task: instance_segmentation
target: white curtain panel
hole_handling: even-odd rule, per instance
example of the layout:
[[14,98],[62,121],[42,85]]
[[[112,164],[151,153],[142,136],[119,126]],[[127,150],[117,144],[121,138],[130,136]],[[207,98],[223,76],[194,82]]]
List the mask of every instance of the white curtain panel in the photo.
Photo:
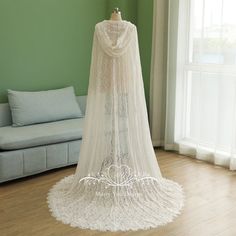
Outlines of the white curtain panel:
[[171,150],[175,149],[174,138],[175,103],[175,92],[176,88],[175,84],[176,78],[176,60],[177,38],[178,33],[177,29],[178,23],[178,1],[158,0],[154,0],[153,15],[153,26],[152,49],[152,58],[150,78],[150,101],[149,108],[150,128],[152,140],[154,146],[164,146],[166,150]]
[[[166,116],[165,126],[162,125],[165,129],[164,143],[165,149],[179,151],[179,153],[187,155],[235,170],[236,168],[236,13],[235,15],[236,4],[236,0],[169,0],[168,15],[168,38],[167,61]],[[153,94],[158,93],[154,86],[155,83],[151,83],[151,89],[155,91],[151,95],[154,101],[156,99]],[[163,111],[157,105],[151,108]],[[154,121],[152,120],[152,133],[154,128]],[[158,113],[158,110],[156,110],[153,114]]]
[[153,146],[164,146],[165,126],[166,100],[166,79],[167,51],[167,47],[168,11],[168,0],[154,0],[153,15],[153,25],[152,48],[152,58],[150,78],[150,101],[149,108],[150,128]]

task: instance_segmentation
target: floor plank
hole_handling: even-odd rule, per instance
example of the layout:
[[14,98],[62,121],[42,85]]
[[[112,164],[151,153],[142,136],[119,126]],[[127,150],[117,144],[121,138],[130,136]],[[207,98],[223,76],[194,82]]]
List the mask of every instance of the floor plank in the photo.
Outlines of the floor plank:
[[181,184],[184,188],[186,198],[185,202],[185,206],[181,215],[173,222],[159,228],[145,231],[118,233],[106,233],[97,231],[83,230],[65,225],[55,220],[49,213],[46,200],[46,196],[48,191],[52,185],[62,178],[75,172],[75,166],[60,169],[14,181],[0,185],[0,235],[3,236],[90,236],[107,236],[112,235],[117,236],[121,235],[128,236],[132,235],[139,236],[207,236],[236,236],[236,172],[230,171],[229,170],[171,152],[166,152],[162,150],[156,150],[158,162],[162,173],[164,177],[174,180]]

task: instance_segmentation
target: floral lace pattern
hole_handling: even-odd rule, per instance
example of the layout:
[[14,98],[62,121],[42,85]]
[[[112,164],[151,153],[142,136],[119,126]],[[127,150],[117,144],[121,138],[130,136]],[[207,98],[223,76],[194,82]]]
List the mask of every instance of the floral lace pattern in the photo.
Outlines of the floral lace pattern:
[[48,196],[48,203],[54,217],[64,223],[69,224],[73,227],[79,227],[84,229],[88,229],[104,231],[121,231],[147,229],[163,225],[171,221],[179,214],[183,204],[183,195],[182,188],[175,182],[162,178],[156,181],[147,180],[143,183],[135,183],[131,189],[124,186],[107,188],[107,185],[101,182],[89,185],[85,185],[81,182],[77,184],[76,188],[71,189],[75,176],[71,175],[58,182],[51,190]]

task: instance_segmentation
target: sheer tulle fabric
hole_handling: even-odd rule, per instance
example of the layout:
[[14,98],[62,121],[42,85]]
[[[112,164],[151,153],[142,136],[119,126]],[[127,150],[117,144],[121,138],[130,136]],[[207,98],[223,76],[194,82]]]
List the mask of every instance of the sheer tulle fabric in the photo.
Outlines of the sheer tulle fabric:
[[75,174],[64,178],[53,186],[48,195],[48,204],[52,213],[58,220],[75,227],[94,229],[104,231],[132,230],[145,229],[168,223],[179,214],[183,204],[183,194],[182,187],[178,184],[162,177],[151,142],[145,101],[136,26],[127,21],[115,21],[105,20],[96,25],[94,34],[89,86],[86,111],[84,131],[78,165]]

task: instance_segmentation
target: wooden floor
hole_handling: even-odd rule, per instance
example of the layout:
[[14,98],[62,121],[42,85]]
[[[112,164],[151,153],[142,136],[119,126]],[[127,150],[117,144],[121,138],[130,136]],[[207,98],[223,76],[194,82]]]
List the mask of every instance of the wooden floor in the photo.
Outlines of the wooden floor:
[[47,208],[46,197],[48,191],[52,185],[65,176],[74,173],[75,166],[52,171],[46,173],[0,185],[0,236],[90,236],[94,235],[99,236],[117,235],[153,236],[221,236],[236,236],[236,173],[222,168],[173,153],[157,150],[157,157],[163,176],[178,182],[184,187],[186,197],[185,206],[181,215],[173,222],[159,228],[145,231],[119,233],[105,233],[96,231],[84,230],[77,228],[72,228],[57,221],[51,216]]

